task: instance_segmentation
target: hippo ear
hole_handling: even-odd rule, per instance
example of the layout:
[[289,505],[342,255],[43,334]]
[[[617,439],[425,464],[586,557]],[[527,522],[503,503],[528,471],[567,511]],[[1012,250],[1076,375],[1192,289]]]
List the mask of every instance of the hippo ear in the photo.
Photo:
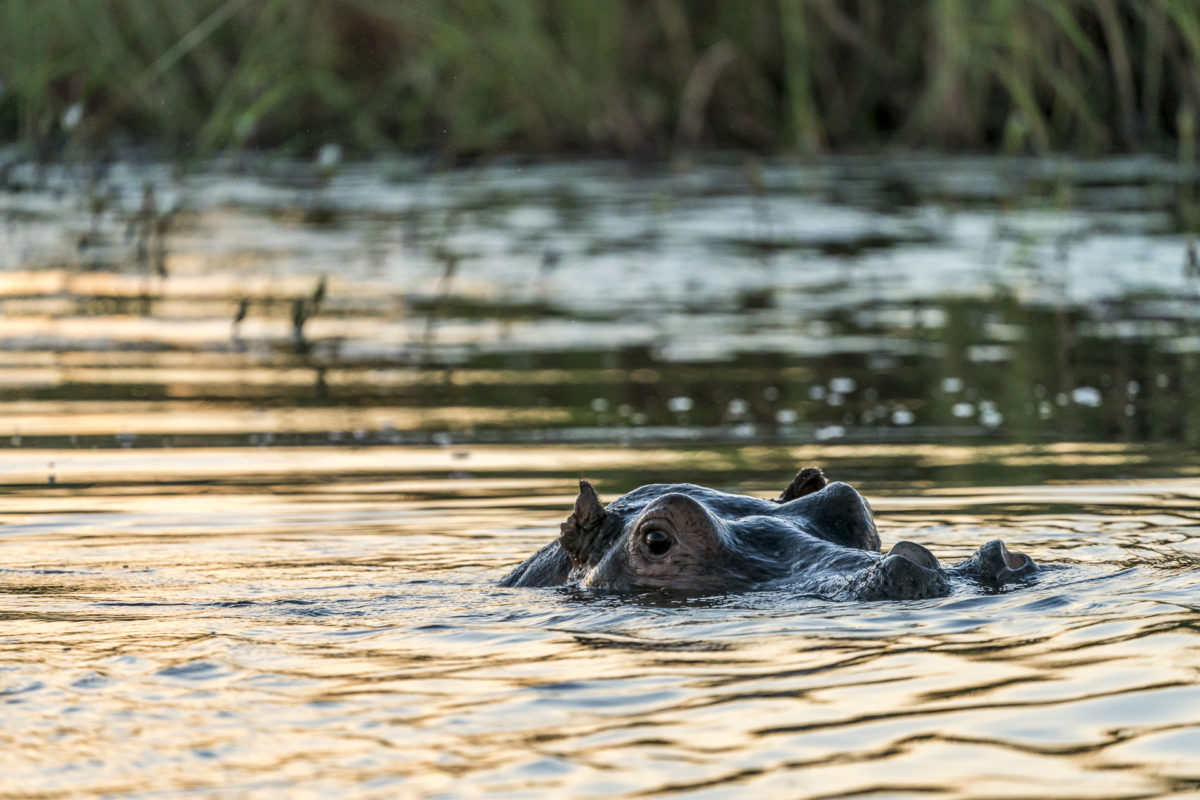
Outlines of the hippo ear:
[[575,502],[573,514],[579,526],[583,528],[593,528],[604,515],[604,510],[597,493],[592,485],[585,480],[580,480],[580,492]]
[[561,535],[559,541],[565,551],[570,555],[573,565],[578,567],[587,563],[591,549],[605,512],[595,489],[586,481],[580,481],[580,490],[572,513],[560,527]]
[[829,483],[820,469],[815,467],[801,469],[775,502],[784,503],[818,491],[824,488]]

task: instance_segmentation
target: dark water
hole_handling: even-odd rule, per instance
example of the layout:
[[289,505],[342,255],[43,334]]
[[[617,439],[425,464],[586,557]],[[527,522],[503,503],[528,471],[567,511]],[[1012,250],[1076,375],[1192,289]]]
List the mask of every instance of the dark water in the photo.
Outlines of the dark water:
[[[285,163],[34,167],[0,153],[0,540],[0,797],[433,797],[694,796],[1184,797],[1200,793],[1200,497],[1197,279],[1189,259],[1190,191],[1171,165],[1149,159],[1104,162],[845,160],[810,166],[731,161],[675,171],[599,163],[436,172],[410,162],[321,168]],[[608,499],[649,480],[688,480],[770,496],[809,463],[861,487],[875,505],[884,545],[911,538],[952,562],[994,537],[1050,566],[1033,587],[907,603],[840,604],[774,592],[659,601],[494,586],[508,568],[553,536],[583,475]]]
[[888,160],[841,160],[814,166],[730,162],[676,171],[597,163],[533,167],[509,164],[438,173],[404,161],[326,171],[295,164],[213,165],[187,170],[125,164],[39,168],[17,161],[0,170],[0,332],[4,434],[25,447],[130,444],[310,444],[349,436],[362,443],[457,441],[536,442],[683,440],[750,442],[926,441],[1047,442],[1069,440],[1200,444],[1200,265],[1189,259],[1190,186],[1175,166],[1147,158],[1105,162],[944,160],[913,156]]

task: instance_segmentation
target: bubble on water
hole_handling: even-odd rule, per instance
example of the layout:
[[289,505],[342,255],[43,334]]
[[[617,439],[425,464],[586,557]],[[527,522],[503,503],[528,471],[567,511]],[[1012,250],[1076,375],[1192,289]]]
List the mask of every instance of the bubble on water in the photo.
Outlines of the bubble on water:
[[633,407],[627,403],[622,403],[617,408],[617,414],[622,417],[630,417],[633,413]]
[[829,381],[829,388],[832,392],[840,394],[848,394],[854,392],[857,387],[857,383],[853,378],[847,377],[835,377]]
[[845,427],[840,425],[831,425],[818,428],[815,433],[815,438],[819,441],[826,441],[826,440],[843,438],[846,433]]
[[749,408],[748,404],[744,399],[734,399],[729,401],[727,408],[727,412],[729,416],[734,418],[742,416],[746,414]]
[[694,402],[692,398],[687,396],[677,396],[669,399],[667,404],[670,411],[677,413],[685,413],[691,410],[694,406]]
[[955,377],[944,377],[941,382],[941,389],[944,393],[951,394],[961,391],[963,387],[963,382],[961,378]]
[[975,414],[975,407],[972,403],[964,402],[954,403],[952,410],[952,414],[957,418],[969,418]]
[[598,397],[591,400],[590,405],[592,411],[596,413],[603,413],[607,411],[609,407],[609,403],[607,399],[600,397]]
[[319,150],[317,154],[316,161],[317,165],[325,170],[336,166],[341,162],[343,153],[342,148],[338,143],[325,143]]
[[757,427],[751,423],[743,423],[734,427],[732,430],[733,436],[740,438],[753,438],[757,432]]
[[1060,392],[1055,395],[1055,402],[1059,407],[1064,407],[1069,403],[1069,399],[1066,393]]
[[791,409],[781,409],[775,414],[776,421],[781,425],[792,425],[798,420],[798,416],[797,412]]
[[1132,403],[1127,403],[1124,412],[1126,416],[1131,417],[1136,416],[1136,406]]
[[1043,400],[1038,403],[1038,414],[1041,419],[1046,420],[1052,416],[1053,408],[1050,402]]
[[769,402],[775,402],[780,398],[781,394],[780,390],[776,387],[772,386],[768,386],[763,389],[763,398]]
[[990,401],[982,401],[979,406],[979,418],[982,425],[989,428],[995,428],[1002,424],[1004,420],[1003,414],[999,412],[994,402]]
[[75,102],[64,111],[61,118],[62,125],[64,129],[69,131],[75,128],[82,121],[84,113],[84,105],[80,102]]
[[811,400],[818,402],[824,398],[826,393],[825,387],[820,385],[814,385],[809,388],[808,395]]
[[636,412],[631,415],[630,421],[633,425],[638,426],[645,425],[648,420],[647,415],[643,412]]
[[1072,399],[1076,404],[1091,407],[1096,407],[1100,406],[1102,398],[1100,392],[1096,388],[1088,386],[1082,386],[1074,389],[1072,393]]
[[1163,373],[1161,373],[1156,376],[1155,382],[1158,388],[1165,389],[1170,385],[1170,377]]
[[841,407],[844,403],[844,397],[840,393],[832,392],[827,396],[826,402],[829,406],[836,407]]
[[1130,380],[1126,386],[1126,393],[1131,396],[1137,396],[1140,392],[1140,385],[1138,381],[1134,380]]
[[915,415],[911,410],[901,407],[894,410],[891,415],[891,420],[894,425],[901,426],[912,425],[915,421]]
[[991,344],[993,345],[973,345],[967,348],[967,357],[972,363],[995,362],[1001,362],[1009,360],[1011,352],[1011,348],[1007,345]]

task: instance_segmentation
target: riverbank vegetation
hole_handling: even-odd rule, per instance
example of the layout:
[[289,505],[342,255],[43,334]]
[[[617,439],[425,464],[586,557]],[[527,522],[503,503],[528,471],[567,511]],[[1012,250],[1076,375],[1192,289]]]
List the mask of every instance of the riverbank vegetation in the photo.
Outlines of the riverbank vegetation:
[[1174,147],[1176,138],[1190,139],[1200,101],[1200,6],[1191,0],[909,0],[883,3],[872,0],[612,0],[320,0],[0,0],[0,140],[17,141],[41,153],[125,143],[158,143],[178,152],[203,154],[252,147],[306,154],[333,143],[352,152],[423,151],[455,157],[497,152],[658,154],[693,148],[723,147],[805,154],[896,146],[1037,153],[1058,150],[1092,153]]

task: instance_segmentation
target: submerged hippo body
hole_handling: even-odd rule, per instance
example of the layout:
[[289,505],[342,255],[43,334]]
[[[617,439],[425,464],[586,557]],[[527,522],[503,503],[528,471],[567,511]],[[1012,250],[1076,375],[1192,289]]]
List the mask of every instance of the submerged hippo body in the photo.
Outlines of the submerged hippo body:
[[561,526],[561,536],[525,561],[500,582],[504,587],[572,585],[598,589],[637,592],[662,589],[707,594],[781,586],[832,598],[870,600],[927,598],[948,595],[956,578],[994,588],[1030,578],[1038,569],[1026,555],[1009,552],[1000,540],[990,541],[965,562],[944,569],[933,554],[921,545],[902,540],[883,556],[869,503],[854,489],[845,483],[827,483],[819,469],[803,469],[777,501],[730,494],[690,484],[656,484],[641,487],[603,506],[591,485],[582,480],[574,511]]

